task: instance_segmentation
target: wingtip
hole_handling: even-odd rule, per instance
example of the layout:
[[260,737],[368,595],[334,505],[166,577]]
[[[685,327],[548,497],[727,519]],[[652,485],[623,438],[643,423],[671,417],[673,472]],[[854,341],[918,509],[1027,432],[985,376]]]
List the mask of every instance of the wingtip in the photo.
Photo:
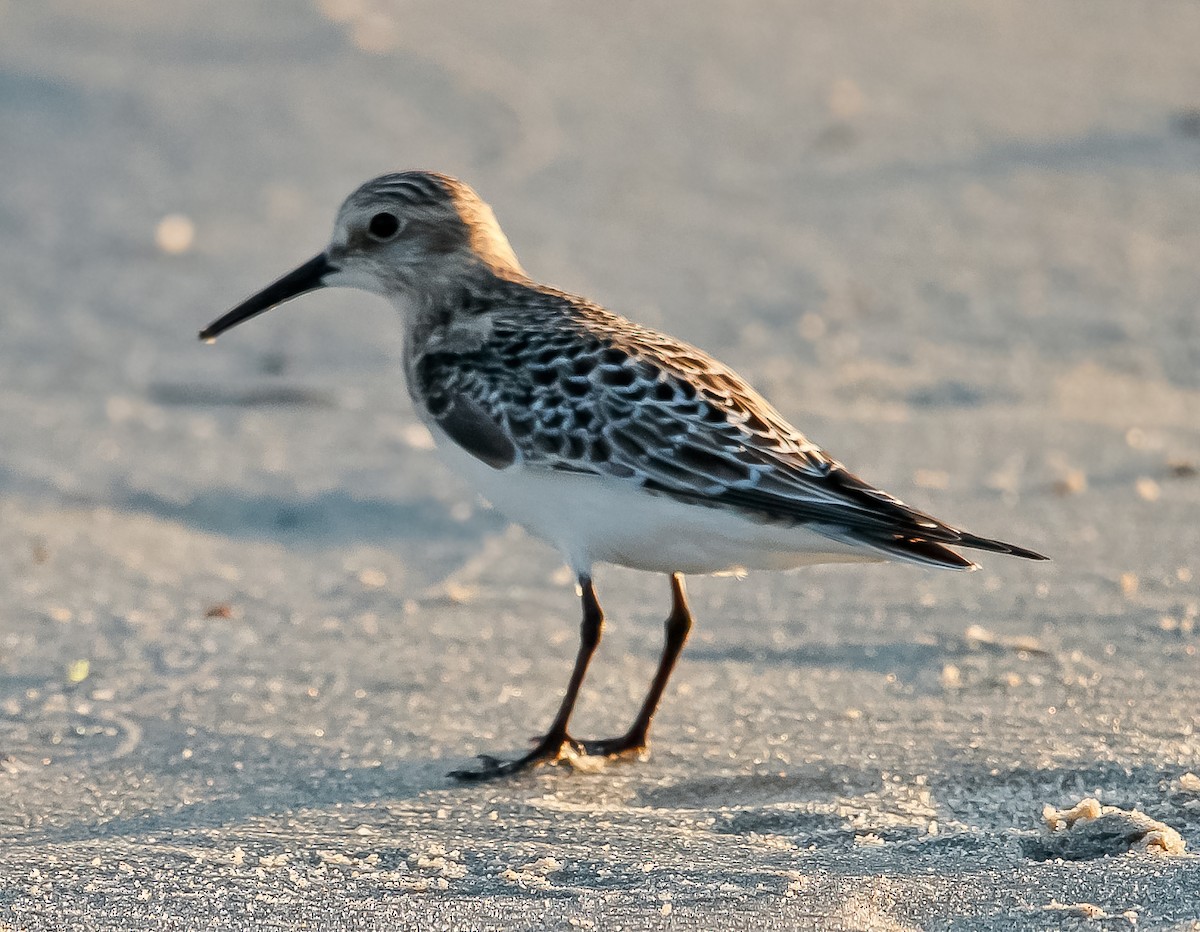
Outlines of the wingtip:
[[1036,561],[1051,561],[1050,557],[1035,551],[1024,548],[1009,545],[1009,555],[1031,560]]
[[983,537],[963,532],[957,532],[961,535],[959,540],[953,542],[950,546],[956,546],[1006,555],[1037,561],[1048,561],[1050,558],[1038,552],[1003,541]]

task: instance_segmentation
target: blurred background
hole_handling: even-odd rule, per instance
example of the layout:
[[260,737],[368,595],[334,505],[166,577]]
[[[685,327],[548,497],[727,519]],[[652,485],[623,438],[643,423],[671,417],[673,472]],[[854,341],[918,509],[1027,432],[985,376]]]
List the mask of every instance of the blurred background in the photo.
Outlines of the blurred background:
[[[424,3],[379,0],[0,3],[0,579],[0,706],[7,789],[0,821],[69,864],[90,865],[92,834],[156,877],[155,837],[192,850],[288,851],[254,820],[303,808],[326,846],[341,844],[334,808],[410,797],[401,861],[416,863],[420,819],[457,804],[440,777],[474,751],[514,749],[553,712],[574,649],[576,605],[554,553],[514,531],[443,470],[410,408],[398,366],[400,327],[382,300],[345,291],[312,295],[203,347],[198,328],[323,246],[342,198],[371,175],[422,167],[463,177],[489,201],[530,274],[716,352],[852,470],[938,517],[1051,554],[1048,568],[992,558],[972,578],[889,567],[695,582],[698,634],[665,704],[654,762],[612,778],[638,814],[813,798],[842,773],[919,772],[935,785],[932,809],[866,804],[866,825],[898,859],[885,828],[959,819],[979,833],[1029,830],[1063,786],[1119,785],[1130,800],[1172,816],[1159,784],[1196,760],[1194,688],[1200,535],[1200,330],[1196,308],[1200,246],[1200,8],[1189,2],[793,3],[583,5]],[[582,733],[621,728],[650,675],[668,599],[663,581],[614,569],[599,581],[613,627],[581,706]],[[632,840],[612,866],[625,891],[653,883]],[[18,901],[48,923],[66,901],[41,890]],[[520,790],[509,790],[507,819],[532,818]],[[490,852],[484,830],[467,816],[456,831]],[[86,914],[82,873],[58,878]],[[748,849],[734,860],[772,872],[771,854]],[[490,891],[468,863],[450,885]],[[775,833],[807,845],[805,822]]]

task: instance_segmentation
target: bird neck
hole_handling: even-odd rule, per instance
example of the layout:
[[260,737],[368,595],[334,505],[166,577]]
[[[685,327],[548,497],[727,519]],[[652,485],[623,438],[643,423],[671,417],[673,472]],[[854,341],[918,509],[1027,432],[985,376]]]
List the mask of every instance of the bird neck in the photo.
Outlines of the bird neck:
[[488,204],[472,194],[471,196],[460,195],[456,197],[456,205],[460,219],[467,229],[469,247],[475,258],[498,278],[522,280],[526,275],[509,242]]
[[508,289],[524,278],[497,274],[489,267],[481,263],[452,277],[429,276],[423,280],[421,289],[396,302],[405,323],[406,343],[410,351],[451,350],[462,352],[477,348],[490,328],[490,310]]

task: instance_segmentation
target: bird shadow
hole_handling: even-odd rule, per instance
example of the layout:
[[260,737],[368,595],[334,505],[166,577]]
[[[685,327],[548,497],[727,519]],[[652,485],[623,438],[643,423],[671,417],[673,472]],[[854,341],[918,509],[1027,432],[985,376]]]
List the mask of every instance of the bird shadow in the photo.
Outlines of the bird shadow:
[[0,462],[0,493],[38,500],[52,496],[61,504],[87,508],[100,507],[182,524],[197,530],[238,539],[267,540],[286,543],[324,545],[434,539],[457,542],[478,540],[485,533],[502,530],[508,523],[491,511],[475,510],[466,521],[454,518],[445,504],[427,495],[407,500],[357,496],[339,488],[309,496],[244,493],[231,488],[204,489],[182,499],[114,483],[107,492],[65,494],[41,479],[18,473]]
[[267,494],[253,495],[226,489],[209,489],[180,502],[146,490],[116,488],[105,502],[109,507],[187,525],[198,530],[239,539],[269,539],[274,541],[327,545],[348,542],[376,542],[431,539],[463,541],[480,539],[481,534],[502,529],[503,522],[489,512],[476,512],[466,521],[454,519],[445,505],[429,497],[400,501],[376,497],[359,497],[337,488],[307,498]]
[[[170,836],[177,841],[193,835],[211,842],[213,830],[267,821],[301,811],[399,802],[452,784],[446,774],[458,760],[429,757],[400,757],[349,766],[339,748],[254,736],[224,734],[217,730],[125,719],[124,730],[137,736],[114,757],[79,755],[60,762],[62,770],[86,769],[89,783],[124,782],[132,772],[153,786],[183,788],[179,796],[203,797],[164,805],[151,794],[123,794],[124,812],[116,815],[80,818],[11,835],[5,842],[10,847],[33,847],[112,839]],[[62,743],[49,750],[62,753]]]

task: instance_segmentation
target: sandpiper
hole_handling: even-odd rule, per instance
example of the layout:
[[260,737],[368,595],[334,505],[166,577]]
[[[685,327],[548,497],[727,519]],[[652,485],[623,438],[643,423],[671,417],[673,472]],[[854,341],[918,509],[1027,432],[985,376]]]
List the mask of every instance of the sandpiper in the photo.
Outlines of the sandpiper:
[[[506,515],[559,549],[578,581],[583,610],[580,644],[566,692],[551,726],[531,752],[512,761],[483,756],[481,766],[452,774],[463,780],[489,779],[579,755],[637,755],[647,750],[651,720],[692,625],[683,576],[827,563],[895,560],[956,570],[976,567],[952,547],[996,552],[1036,560],[1047,559],[1028,549],[962,531],[912,508],[855,476],[795,428],[739,375],[694,346],[629,321],[583,298],[538,283],[525,273],[490,209],[468,185],[441,173],[412,171],[381,176],[359,187],[340,207],[330,244],[321,253],[239,305],[199,333],[205,340],[294,297],[327,286],[353,287],[384,296],[399,309],[405,334],[404,370],[415,408],[447,459]],[[640,710],[627,733],[611,739],[577,742],[567,730],[576,697],[602,633],[603,615],[593,583],[593,567],[602,562],[667,574],[672,598],[662,659]]]

